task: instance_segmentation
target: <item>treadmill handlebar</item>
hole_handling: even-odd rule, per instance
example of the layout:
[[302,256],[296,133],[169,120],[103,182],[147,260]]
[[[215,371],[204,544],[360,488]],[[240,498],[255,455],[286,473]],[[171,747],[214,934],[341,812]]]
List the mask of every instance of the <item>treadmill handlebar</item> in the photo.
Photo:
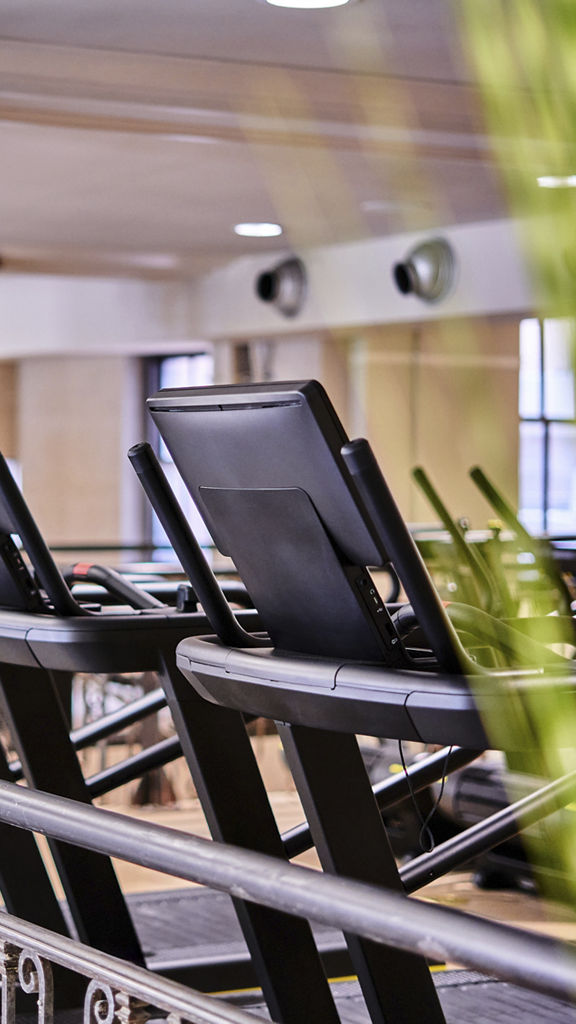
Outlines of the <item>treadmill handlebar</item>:
[[49,602],[56,614],[66,616],[90,615],[89,611],[85,609],[76,601],[53,559],[51,553],[13,476],[4,456],[0,452],[0,509],[2,517],[8,516],[8,522],[4,523],[8,533],[14,533],[19,536],[32,568],[47,596]]
[[405,524],[368,441],[364,439],[357,439],[346,443],[341,450],[341,455],[393,564],[430,646],[443,670],[457,673],[469,671],[482,672],[481,667],[475,664],[464,649],[435,589],[421,556]]
[[192,586],[213,630],[224,644],[236,647],[270,647],[270,641],[254,636],[243,629],[237,621],[172,491],[161,466],[151,446],[146,441],[129,448],[128,457],[159,520]]
[[534,554],[544,571],[559,591],[561,602],[560,613],[572,615],[572,597],[565,580],[554,561],[547,541],[533,537],[520,521],[516,512],[507,500],[486,475],[480,466],[474,466],[469,470],[469,475],[487,501],[492,507],[508,529],[515,534],[518,541],[526,551]]
[[470,468],[469,475],[478,488],[508,529],[515,533],[519,541],[524,544],[528,551],[541,553],[537,549],[542,546],[524,527],[518,518],[516,512],[479,466]]
[[422,467],[418,466],[412,470],[412,477],[418,485],[431,505],[450,537],[463,562],[470,568],[480,607],[489,612],[500,612],[498,588],[489,570],[478,553],[467,541],[463,529],[454,521],[432,483],[428,475]]
[[75,582],[81,582],[90,581],[104,588],[107,592],[121,601],[136,609],[166,608],[166,604],[145,590],[139,588],[130,580],[112,568],[94,563],[80,562],[62,570],[63,575],[70,587]]

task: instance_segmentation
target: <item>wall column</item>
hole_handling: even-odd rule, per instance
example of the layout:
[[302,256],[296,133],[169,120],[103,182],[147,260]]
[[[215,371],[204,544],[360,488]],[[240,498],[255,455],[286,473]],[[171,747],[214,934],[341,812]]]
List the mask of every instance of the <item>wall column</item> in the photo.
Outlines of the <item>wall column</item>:
[[22,466],[24,493],[49,543],[117,543],[141,540],[139,485],[126,457],[127,447],[143,438],[144,400],[139,360],[126,357],[58,357],[29,358],[21,362],[19,375],[18,456]]

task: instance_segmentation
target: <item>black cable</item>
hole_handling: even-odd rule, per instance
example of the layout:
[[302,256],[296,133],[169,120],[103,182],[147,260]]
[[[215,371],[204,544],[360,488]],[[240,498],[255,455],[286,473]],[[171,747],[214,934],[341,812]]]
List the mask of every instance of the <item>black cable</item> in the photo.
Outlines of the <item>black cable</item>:
[[420,846],[423,853],[430,853],[435,847],[435,840],[430,827],[430,823],[440,804],[444,791],[449,760],[454,746],[448,748],[442,772],[440,788],[438,795],[426,817],[422,815],[420,808],[416,799],[416,795],[413,789],[410,775],[407,768],[401,740],[398,741],[399,754],[403,770],[408,786],[411,801],[421,826],[419,837]]

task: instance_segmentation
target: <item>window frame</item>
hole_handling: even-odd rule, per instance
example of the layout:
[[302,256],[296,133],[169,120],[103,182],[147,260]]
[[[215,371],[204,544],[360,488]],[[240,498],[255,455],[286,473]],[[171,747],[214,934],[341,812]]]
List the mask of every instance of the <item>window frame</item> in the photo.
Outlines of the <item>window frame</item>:
[[[538,397],[539,411],[537,415],[528,415],[522,412],[521,394],[519,394],[519,419],[520,445],[522,445],[522,424],[538,424],[542,426],[541,453],[542,465],[541,488],[539,511],[542,517],[542,530],[545,535],[549,531],[551,513],[555,506],[551,502],[551,493],[552,489],[551,472],[552,454],[551,447],[555,425],[576,426],[576,407],[571,417],[560,415],[549,415],[546,410],[547,402],[547,382],[549,372],[546,355],[546,336],[547,324],[558,323],[568,318],[551,318],[530,317],[520,322],[520,329],[524,321],[533,321],[538,327],[538,368],[539,378]],[[572,379],[574,388],[574,366],[571,367]],[[522,481],[520,480],[520,498],[522,493]],[[522,465],[522,452],[519,467],[520,473]],[[520,363],[520,378],[522,374],[522,363]]]

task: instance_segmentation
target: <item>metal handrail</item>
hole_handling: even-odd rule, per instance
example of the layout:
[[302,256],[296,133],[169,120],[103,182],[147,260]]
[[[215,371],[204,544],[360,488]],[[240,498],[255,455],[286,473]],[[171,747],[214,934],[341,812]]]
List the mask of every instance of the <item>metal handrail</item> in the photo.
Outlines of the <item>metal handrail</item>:
[[[144,1020],[148,1017],[157,1017],[152,1008],[166,1012],[173,1023],[183,1020],[196,1024],[254,1024],[254,1016],[241,1009],[76,941],[3,913],[0,919],[0,973],[2,977],[3,1001],[13,1004],[11,997],[17,974],[25,991],[40,993],[43,1012],[38,1017],[47,1023],[51,1019],[50,978],[50,964],[55,964],[91,979],[85,994],[84,1011],[84,1024],[96,1020],[129,1019],[130,1002],[141,1012],[132,1019]],[[15,1015],[8,1013],[2,1017],[12,1024]],[[151,1011],[142,1013],[143,1005],[149,1004]]]
[[230,895],[334,927],[400,949],[469,966],[524,987],[561,999],[576,999],[576,952],[566,943],[503,924],[486,921],[456,909],[430,904],[372,885],[325,874],[256,852],[226,845],[150,823],[137,822],[118,813],[88,806],[60,797],[23,788],[12,783],[0,782],[0,820],[167,874],[206,885]]

